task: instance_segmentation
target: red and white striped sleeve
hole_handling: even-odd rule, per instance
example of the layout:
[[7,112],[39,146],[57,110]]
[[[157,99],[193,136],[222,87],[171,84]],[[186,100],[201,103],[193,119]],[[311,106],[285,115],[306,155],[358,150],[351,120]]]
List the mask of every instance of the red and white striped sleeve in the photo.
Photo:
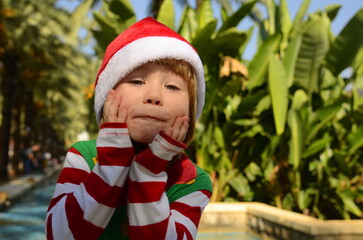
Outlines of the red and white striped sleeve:
[[46,231],[47,239],[96,239],[100,236],[107,225],[116,207],[120,205],[126,194],[124,186],[129,172],[130,165],[134,156],[132,145],[127,127],[125,123],[106,123],[101,126],[96,144],[98,156],[98,162],[91,171],[86,161],[82,156],[75,148],[71,148],[67,154],[64,165],[56,185],[54,194],[47,212],[46,225]]
[[154,140],[147,149],[137,154],[130,168],[128,187],[128,202],[129,232],[131,240],[149,239],[151,235],[153,239],[195,239],[200,218],[205,207],[209,201],[211,193],[208,191],[196,191],[178,199],[170,205],[166,192],[167,175],[166,170],[169,163],[175,154],[180,153],[186,146],[182,143],[176,141],[166,135],[161,133]]

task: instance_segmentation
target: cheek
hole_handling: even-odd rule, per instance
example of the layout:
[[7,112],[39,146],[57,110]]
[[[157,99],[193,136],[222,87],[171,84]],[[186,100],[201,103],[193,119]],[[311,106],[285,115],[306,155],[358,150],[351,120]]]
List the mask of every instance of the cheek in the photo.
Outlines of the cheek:
[[129,105],[128,102],[129,101],[122,100],[119,106],[119,108],[124,108],[128,110],[129,108],[130,103]]
[[122,83],[116,87],[115,90],[116,95],[117,95],[121,98],[121,102],[119,106],[120,108],[124,108],[128,109],[136,100],[136,98],[137,92],[133,92],[133,89],[129,87],[126,84]]
[[119,108],[123,108],[129,110],[129,108],[133,105],[135,101],[134,97],[135,95],[130,93],[128,94],[124,93],[124,90],[123,92],[119,91],[121,92],[115,93],[118,94],[120,96],[121,100],[119,107]]
[[176,97],[174,96],[170,98],[170,102],[171,109],[173,109],[175,114],[178,116],[185,116],[183,115],[189,116],[189,96],[188,92],[183,94]]
[[182,115],[190,116],[189,115],[189,99],[187,99],[183,101],[183,105],[181,107]]
[[185,106],[184,110],[184,114],[185,116],[189,116],[189,104]]
[[180,101],[181,102],[174,102],[170,105],[169,110],[170,108],[169,112],[172,117],[173,121],[176,117],[187,116],[189,116],[189,105],[185,103]]

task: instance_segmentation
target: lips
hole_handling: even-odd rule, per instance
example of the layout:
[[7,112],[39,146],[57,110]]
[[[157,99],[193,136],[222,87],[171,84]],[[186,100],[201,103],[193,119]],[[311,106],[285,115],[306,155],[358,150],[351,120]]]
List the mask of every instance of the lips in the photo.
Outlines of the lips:
[[166,120],[160,118],[152,115],[140,115],[133,118],[139,119],[142,119],[151,120],[165,122]]
[[163,122],[168,122],[170,118],[169,114],[163,110],[159,108],[151,108],[153,107],[145,108],[146,107],[142,108],[140,107],[138,108],[134,107],[134,108],[129,109],[129,115],[128,113],[129,119],[139,119],[156,121]]

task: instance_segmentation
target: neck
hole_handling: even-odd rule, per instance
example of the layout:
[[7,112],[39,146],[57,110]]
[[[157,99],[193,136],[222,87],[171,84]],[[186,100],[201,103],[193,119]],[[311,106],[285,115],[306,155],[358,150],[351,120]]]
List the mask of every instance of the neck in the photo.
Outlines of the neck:
[[132,144],[134,148],[135,153],[138,153],[144,150],[148,145],[149,144],[144,143],[140,143],[133,140],[132,139]]

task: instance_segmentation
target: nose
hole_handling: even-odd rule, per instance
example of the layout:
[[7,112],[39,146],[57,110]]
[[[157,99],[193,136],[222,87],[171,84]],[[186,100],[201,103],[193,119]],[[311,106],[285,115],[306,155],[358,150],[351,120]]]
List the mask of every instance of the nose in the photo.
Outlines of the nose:
[[161,105],[161,101],[156,99],[148,98],[146,102],[146,103],[151,104],[157,105]]
[[161,106],[163,103],[162,99],[162,95],[161,92],[154,88],[153,89],[149,89],[145,95],[144,102],[145,104],[149,104]]

